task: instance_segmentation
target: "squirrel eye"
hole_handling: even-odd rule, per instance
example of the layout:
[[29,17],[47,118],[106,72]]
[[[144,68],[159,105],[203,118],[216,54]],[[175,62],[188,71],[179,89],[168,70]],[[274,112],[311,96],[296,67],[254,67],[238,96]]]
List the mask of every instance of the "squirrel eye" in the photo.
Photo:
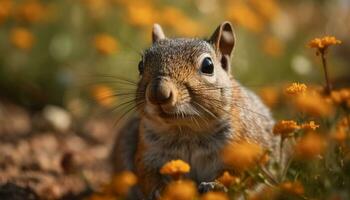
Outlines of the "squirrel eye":
[[144,68],[143,61],[141,60],[138,65],[139,74],[141,74],[139,75],[143,74]]
[[211,58],[207,57],[205,58],[204,58],[201,64],[201,65],[200,69],[202,73],[209,75],[212,75],[214,71],[214,66],[212,61]]

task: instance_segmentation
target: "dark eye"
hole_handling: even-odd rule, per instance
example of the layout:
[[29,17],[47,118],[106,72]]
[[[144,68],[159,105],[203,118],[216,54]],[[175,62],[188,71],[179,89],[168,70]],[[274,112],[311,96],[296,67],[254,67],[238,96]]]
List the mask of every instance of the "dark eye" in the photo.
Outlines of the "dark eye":
[[143,61],[141,60],[138,65],[139,74],[141,74],[139,75],[143,74],[144,68]]
[[201,64],[201,65],[200,69],[202,73],[209,75],[212,75],[214,71],[214,66],[212,61],[211,58],[207,57],[205,58],[204,58]]

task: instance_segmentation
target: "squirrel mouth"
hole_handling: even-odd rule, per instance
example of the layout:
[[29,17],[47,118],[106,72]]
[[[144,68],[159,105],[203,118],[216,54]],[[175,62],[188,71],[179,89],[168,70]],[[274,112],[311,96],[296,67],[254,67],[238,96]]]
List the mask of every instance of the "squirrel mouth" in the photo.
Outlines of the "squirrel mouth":
[[164,111],[160,106],[158,116],[164,119],[183,119],[196,117],[194,115],[182,112],[179,112],[171,113]]

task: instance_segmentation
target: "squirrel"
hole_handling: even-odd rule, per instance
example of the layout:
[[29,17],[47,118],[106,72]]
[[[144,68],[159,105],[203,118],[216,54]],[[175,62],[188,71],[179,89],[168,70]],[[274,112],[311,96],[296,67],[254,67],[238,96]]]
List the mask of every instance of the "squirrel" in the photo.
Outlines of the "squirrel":
[[160,25],[154,23],[152,33],[152,46],[143,52],[142,59],[138,66],[140,77],[137,86],[135,97],[137,108],[137,115],[128,121],[121,130],[117,137],[111,157],[116,172],[127,170],[133,171],[139,178],[138,188],[140,195],[131,199],[157,199],[170,179],[159,173],[160,168],[167,162],[171,160],[180,159],[190,164],[191,169],[187,177],[193,180],[202,187],[211,183],[226,169],[220,156],[221,151],[226,144],[235,140],[246,139],[252,141],[273,152],[277,152],[276,147],[279,143],[279,138],[272,133],[274,122],[269,110],[254,93],[241,85],[231,74],[231,55],[236,42],[234,30],[230,22],[221,23],[208,40],[189,38],[167,38]]

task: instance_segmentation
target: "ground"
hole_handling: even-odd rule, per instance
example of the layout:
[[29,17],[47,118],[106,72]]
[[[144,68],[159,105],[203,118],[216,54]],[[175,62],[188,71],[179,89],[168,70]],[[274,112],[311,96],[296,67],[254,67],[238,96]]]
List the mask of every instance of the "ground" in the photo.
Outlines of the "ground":
[[115,118],[111,117],[103,117],[99,114],[91,115],[83,119],[77,120],[62,108],[51,106],[45,108],[41,111],[29,111],[17,105],[8,102],[0,101],[0,200],[33,199],[81,199],[85,197],[105,183],[109,182],[110,172],[108,157],[111,147],[113,143],[112,139],[116,133]]

